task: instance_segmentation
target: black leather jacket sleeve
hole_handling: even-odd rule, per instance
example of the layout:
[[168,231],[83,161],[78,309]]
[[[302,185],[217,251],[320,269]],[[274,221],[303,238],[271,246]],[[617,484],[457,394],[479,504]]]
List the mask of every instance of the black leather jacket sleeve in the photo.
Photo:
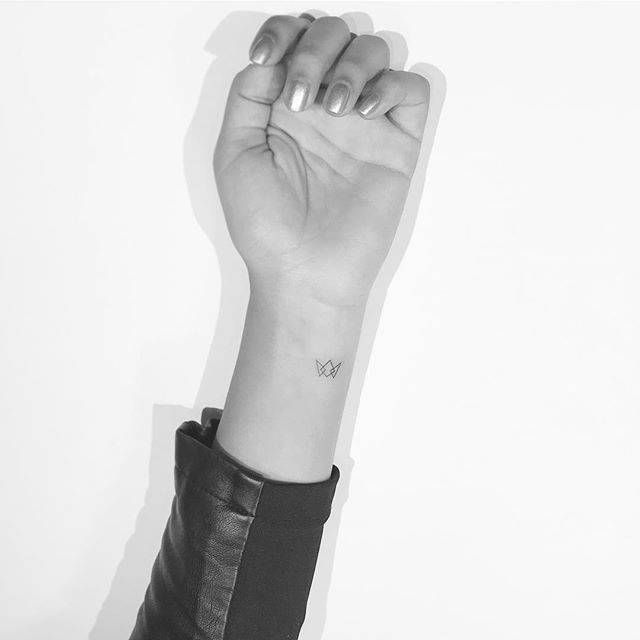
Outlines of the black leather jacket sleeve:
[[303,621],[324,525],[328,518],[339,474],[335,465],[328,480],[315,483],[289,483],[270,480],[234,461],[218,446],[215,436],[221,415],[219,409],[205,409],[201,422],[187,421],[177,429],[175,457],[175,498],[143,603],[130,640],[297,640]]

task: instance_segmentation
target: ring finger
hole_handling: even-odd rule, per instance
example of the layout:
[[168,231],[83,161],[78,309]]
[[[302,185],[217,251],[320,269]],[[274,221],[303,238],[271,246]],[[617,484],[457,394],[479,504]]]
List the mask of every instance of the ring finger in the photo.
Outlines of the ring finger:
[[351,110],[362,91],[366,83],[379,73],[389,67],[390,53],[388,45],[382,38],[372,35],[362,35],[355,38],[347,48],[337,63],[331,79],[331,83],[325,95],[324,104],[326,111],[332,115],[339,116],[347,113]]

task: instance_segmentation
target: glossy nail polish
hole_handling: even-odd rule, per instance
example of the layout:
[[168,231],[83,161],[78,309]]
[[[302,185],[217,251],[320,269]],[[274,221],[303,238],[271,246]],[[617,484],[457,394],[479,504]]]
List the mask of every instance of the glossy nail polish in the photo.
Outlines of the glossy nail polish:
[[326,108],[328,112],[334,115],[340,115],[345,108],[350,94],[350,88],[345,82],[337,82],[330,90],[326,102]]
[[250,54],[250,58],[251,62],[261,65],[267,61],[273,49],[275,43],[272,37],[267,34],[263,34],[255,43],[251,49]]
[[380,102],[380,97],[376,94],[371,94],[362,100],[360,104],[356,109],[363,115],[368,115],[377,107]]
[[309,86],[305,81],[297,80],[292,83],[289,93],[288,104],[291,111],[297,112],[302,110],[305,105],[309,91]]

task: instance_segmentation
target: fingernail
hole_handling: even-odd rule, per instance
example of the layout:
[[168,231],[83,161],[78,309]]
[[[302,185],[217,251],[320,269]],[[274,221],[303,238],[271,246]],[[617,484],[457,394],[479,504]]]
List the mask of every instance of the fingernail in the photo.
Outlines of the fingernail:
[[363,99],[363,100],[357,108],[358,111],[363,115],[368,115],[377,107],[380,102],[380,97],[376,94],[372,94]]
[[250,52],[250,59],[253,63],[262,65],[267,61],[273,49],[275,43],[273,38],[267,34],[263,34],[253,45]]
[[301,111],[304,107],[309,91],[309,86],[306,82],[299,80],[293,82],[290,89],[288,102],[290,110],[296,112]]
[[299,18],[305,19],[311,22],[315,21],[315,17],[311,14],[307,12],[305,12],[301,14],[300,13]]
[[350,93],[350,88],[345,82],[338,82],[332,87],[327,98],[326,107],[327,111],[335,115],[340,115],[346,106]]

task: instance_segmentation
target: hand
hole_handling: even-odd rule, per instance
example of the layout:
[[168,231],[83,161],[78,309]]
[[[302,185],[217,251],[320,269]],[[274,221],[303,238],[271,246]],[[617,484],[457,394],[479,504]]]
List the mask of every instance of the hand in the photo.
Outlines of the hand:
[[314,20],[303,17],[277,16],[269,18],[256,34],[250,54],[252,62],[234,78],[214,158],[216,180],[232,240],[246,263],[252,285],[281,288],[304,293],[328,305],[345,306],[363,304],[393,240],[417,160],[428,110],[429,86],[425,78],[410,72],[389,70],[389,48],[383,39],[370,35],[352,36],[346,23],[338,17],[322,17]]

